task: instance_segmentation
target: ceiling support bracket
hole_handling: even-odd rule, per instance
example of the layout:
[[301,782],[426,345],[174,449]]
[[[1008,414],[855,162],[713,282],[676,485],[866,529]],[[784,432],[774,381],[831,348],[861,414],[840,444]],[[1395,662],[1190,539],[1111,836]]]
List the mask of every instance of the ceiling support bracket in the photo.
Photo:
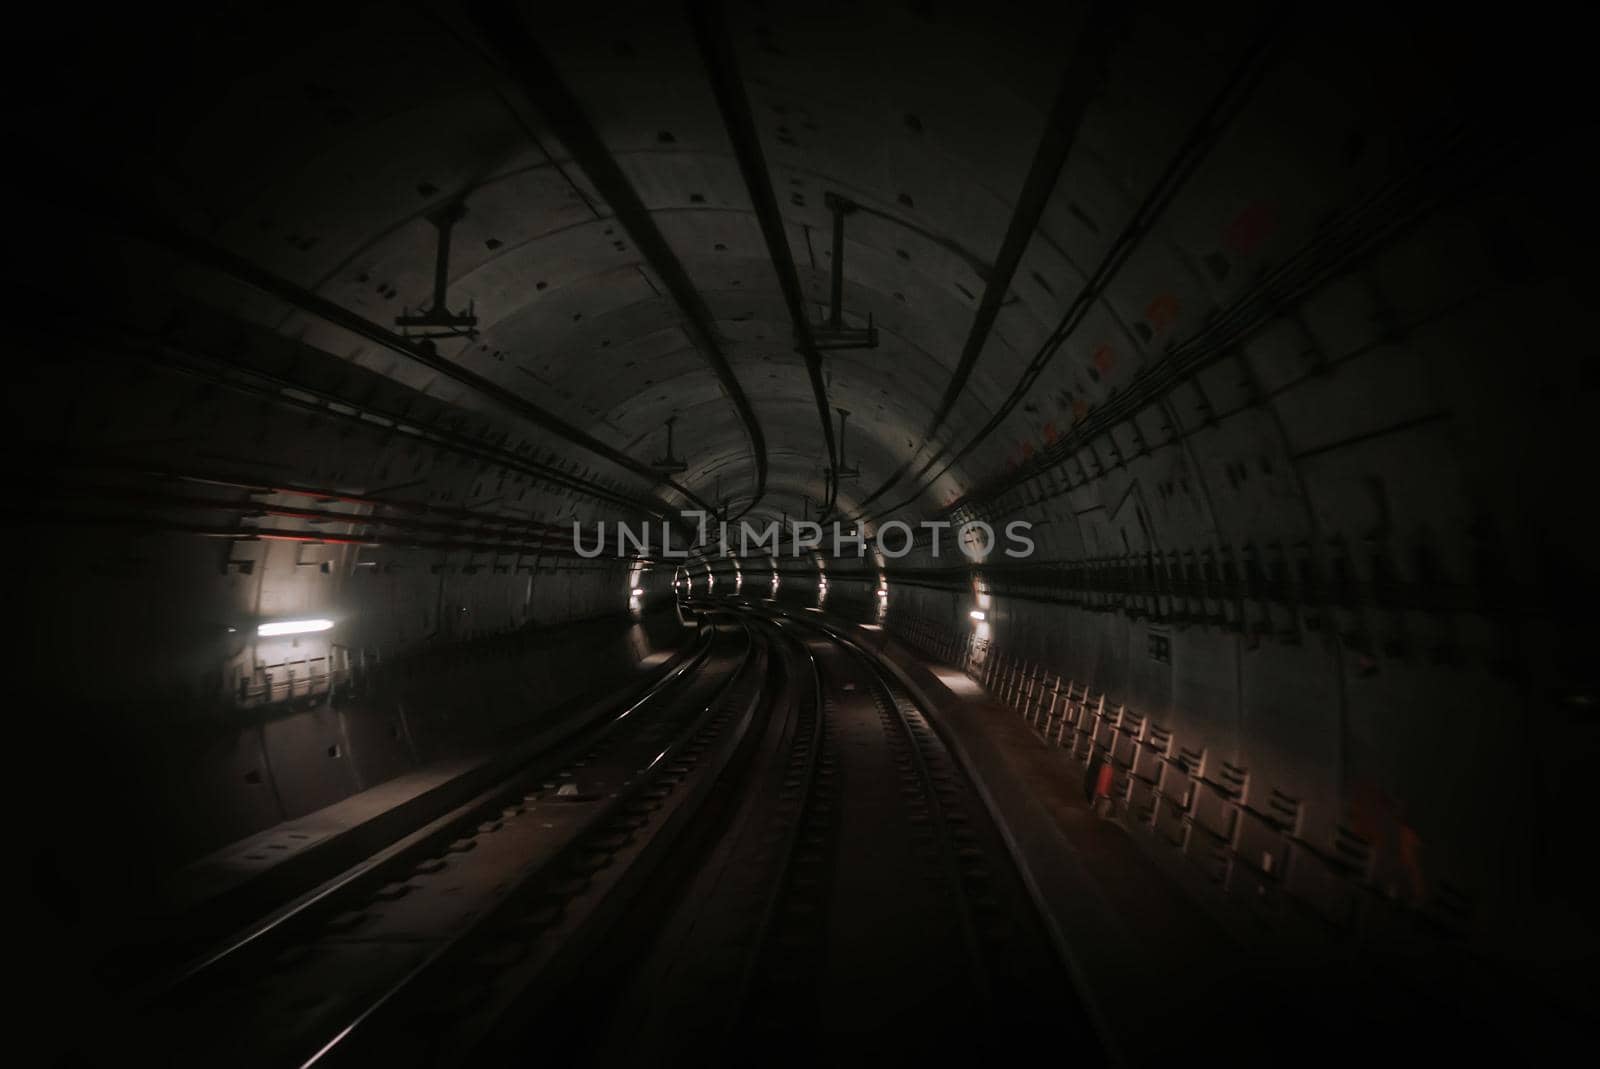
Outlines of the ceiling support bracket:
[[408,309],[394,321],[405,338],[429,344],[436,339],[463,337],[471,339],[478,336],[475,305],[470,301],[465,312],[455,313],[448,309],[446,292],[448,287],[450,246],[453,227],[467,212],[461,200],[455,200],[427,215],[428,220],[438,231],[432,304],[428,309],[414,313]]
[[863,328],[845,327],[843,319],[844,240],[845,216],[854,212],[857,206],[847,198],[830,192],[825,195],[825,203],[832,213],[832,243],[830,293],[831,302],[828,320],[824,323],[812,325],[811,332],[815,348],[822,351],[872,348],[878,347],[878,334],[869,311],[867,327]]
[[835,486],[839,481],[852,480],[859,476],[860,472],[859,465],[851,466],[846,463],[845,454],[845,429],[849,411],[841,407],[836,407],[839,417],[839,433],[838,437],[839,453],[837,469],[831,473],[834,478]]
[[677,418],[674,414],[665,421],[667,437],[666,452],[664,456],[651,462],[651,468],[660,474],[667,475],[679,474],[686,471],[687,465],[685,460],[676,456],[674,452],[673,441],[673,429]]

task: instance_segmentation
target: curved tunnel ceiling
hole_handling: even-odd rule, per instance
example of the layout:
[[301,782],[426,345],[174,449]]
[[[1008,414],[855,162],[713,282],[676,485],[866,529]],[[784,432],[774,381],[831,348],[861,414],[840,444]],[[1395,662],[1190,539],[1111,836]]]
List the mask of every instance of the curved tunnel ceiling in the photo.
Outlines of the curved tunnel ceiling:
[[[671,6],[595,17],[537,7],[510,14],[490,9],[377,8],[320,15],[314,36],[266,13],[195,30],[228,40],[175,84],[215,86],[174,127],[131,69],[114,99],[94,98],[91,122],[149,166],[117,177],[140,227],[178,231],[383,327],[431,302],[439,211],[459,205],[449,252],[447,306],[476,311],[480,335],[437,342],[443,356],[642,461],[665,449],[662,424],[676,414],[686,489],[775,515],[827,499],[830,445],[817,408],[849,410],[845,463],[861,473],[839,488],[839,512],[874,520],[898,504],[932,512],[1049,446],[1253,289],[1336,213],[1359,211],[1396,174],[1433,163],[1418,128],[1448,115],[1448,100],[1408,99],[1408,113],[1385,110],[1405,48],[1369,66],[1345,63],[1346,41],[1256,10],[1157,18],[1107,10],[1044,21],[1021,14],[888,6],[859,13],[739,9],[701,29]],[[825,353],[820,395],[812,388],[739,151],[761,158],[813,323],[828,319],[833,196],[859,206],[844,218],[843,322],[878,328],[878,347]],[[306,308],[206,278],[196,288],[233,313],[374,367],[393,361]],[[708,33],[745,67],[741,85],[719,85],[707,73]],[[759,143],[739,145],[722,111],[741,88]],[[632,233],[595,180],[643,207],[643,233]],[[1004,278],[992,276],[1010,227],[1023,239]],[[995,302],[991,328],[974,327],[985,299]],[[971,375],[952,380],[966,347]],[[1044,196],[1019,203],[1030,179]]]
[[[61,100],[51,191],[67,234],[39,254],[120,323],[158,330],[177,301],[203,304],[467,409],[508,419],[518,450],[601,473],[631,496],[771,517],[834,513],[869,523],[976,508],[1100,438],[1113,463],[1189,433],[1172,388],[1262,342],[1263,311],[1328,284],[1477,182],[1508,143],[1541,149],[1532,126],[1510,136],[1505,120],[1537,118],[1473,80],[1481,53],[1440,48],[1424,21],[1375,36],[1248,4],[1160,15],[1107,5],[1053,11],[889,5],[826,11],[643,4],[622,13],[472,3],[318,11],[314,34],[280,12],[210,16],[141,49],[150,26],[103,26],[43,87]],[[477,316],[474,335],[421,342],[396,319],[434,304],[442,218],[450,216],[443,306]],[[877,332],[873,348],[814,349],[831,316],[834,205],[843,204],[840,326]],[[684,472],[663,480],[651,470],[672,418]],[[77,235],[123,233],[115,257],[77,255]],[[830,479],[841,445],[850,478]]]
[[[218,84],[178,126],[146,127],[155,110],[131,80],[122,99],[94,102],[109,139],[128,134],[148,170],[118,176],[141,228],[172,228],[389,330],[400,311],[430,305],[439,210],[460,204],[449,252],[447,306],[476,311],[481,335],[438,342],[444,357],[562,417],[604,443],[645,461],[664,450],[663,421],[676,414],[687,489],[776,515],[827,497],[828,446],[768,245],[690,20],[672,8],[590,20],[539,8],[516,18],[523,40],[490,40],[500,15],[404,8],[353,12],[305,37],[270,15],[218,27],[232,45],[212,56],[227,72],[197,67],[178,85]],[[929,511],[1054,438],[1205,319],[1333,207],[1359,198],[1370,177],[1329,142],[1283,157],[1297,133],[1360,121],[1360,77],[1344,75],[1345,100],[1297,63],[1272,63],[1260,53],[1284,32],[1244,12],[1229,33],[1105,12],[1050,23],[887,7],[857,16],[737,12],[713,26],[746,68],[743,85],[772,192],[813,322],[829,316],[831,196],[855,204],[844,225],[844,323],[878,328],[879,346],[824,354],[825,406],[850,411],[845,462],[862,473],[839,489],[839,511],[870,516],[900,497]],[[1188,149],[1187,170],[1022,405],[990,429],[989,422],[1136,212]],[[195,288],[231,312],[373,367],[394,362],[307,309],[208,277]],[[566,144],[574,120],[585,124],[660,239],[649,256]],[[1010,226],[1025,238],[1013,273],[989,277]],[[971,375],[936,422],[965,342],[975,350]],[[667,278],[680,275],[710,323],[706,337]],[[993,329],[973,333],[975,313],[993,285]],[[1031,176],[1050,119],[1058,154]],[[516,69],[510,55],[544,57],[548,71]],[[1017,203],[1030,176],[1046,195],[1035,205]],[[945,472],[925,463],[970,446]],[[1299,184],[1292,202],[1276,197],[1288,180]],[[1307,122],[1307,102],[1327,112]]]
[[[1472,54],[1422,63],[1423,26],[1375,42],[1249,5],[1180,15],[1085,7],[1045,19],[1021,9],[972,12],[916,4],[830,12],[647,6],[619,15],[471,4],[320,11],[314,35],[277,13],[215,17],[189,28],[198,46],[166,48],[161,77],[147,78],[114,31],[56,75],[86,157],[60,169],[80,226],[131,231],[123,266],[66,264],[91,285],[119,269],[155,274],[176,263],[189,298],[472,408],[559,417],[524,430],[527,445],[607,472],[645,494],[671,418],[686,469],[664,500],[726,503],[737,513],[811,515],[837,495],[837,514],[871,522],[974,503],[1066,442],[1123,420],[1141,447],[1151,434],[1123,410],[1161,378],[1217,362],[1256,337],[1251,308],[1321,284],[1424,217],[1498,137],[1490,117],[1463,126]],[[418,343],[395,319],[432,305],[442,212],[451,216],[443,303],[478,317],[475,335],[432,341],[443,364],[408,360]],[[806,352],[830,317],[835,202],[844,201],[841,326],[876,329],[875,347]],[[850,412],[843,461],[860,475],[832,484],[839,410]],[[161,299],[141,294],[129,315],[160,323]],[[807,323],[796,324],[784,279],[799,282]]]

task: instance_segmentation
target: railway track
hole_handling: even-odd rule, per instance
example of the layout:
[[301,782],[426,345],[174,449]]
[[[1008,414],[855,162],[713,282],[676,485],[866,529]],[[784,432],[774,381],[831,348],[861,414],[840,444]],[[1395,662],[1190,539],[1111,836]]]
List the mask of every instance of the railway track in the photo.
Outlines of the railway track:
[[442,990],[460,991],[466,975],[483,979],[482,934],[535,897],[539,908],[520,914],[525,931],[534,932],[541,917],[558,926],[607,864],[603,848],[621,853],[678,809],[673,799],[710,750],[710,735],[727,724],[743,687],[760,678],[764,651],[747,624],[724,616],[711,624],[704,646],[637,701],[443,817],[209,955],[143,997],[129,1016],[129,1033],[88,1037],[91,1056],[104,1062],[135,1048],[169,1065],[296,1066],[352,1060],[400,1006],[444,1005]]
[[596,729],[217,951],[144,1000],[130,1036],[110,1036],[106,1051],[137,1048],[171,1065],[289,1066],[519,1064],[534,1056],[583,1064],[685,1064],[812,1063],[871,1057],[902,1061],[1029,1052],[1043,1032],[1081,1036],[1082,1061],[1102,1061],[1093,1033],[989,813],[916,703],[871,654],[820,622],[722,602],[697,606],[708,623],[706,644],[638,701]]
[[810,846],[783,887],[753,973],[745,1010],[729,1049],[767,1049],[777,1044],[810,1062],[860,1056],[896,1061],[1028,1054],[1037,1050],[1042,1028],[1054,1037],[1077,1036],[1078,1060],[1092,1065],[1101,1058],[1090,1021],[1080,1006],[993,820],[954,758],[916,703],[873,655],[850,641],[847,634],[803,616],[786,624],[807,636],[818,657],[828,717],[822,759],[833,774],[823,779],[802,841]]
[[1044,1033],[1058,1043],[1065,1035],[1085,1065],[1105,1061],[1093,1029],[1039,920],[998,830],[952,755],[904,688],[846,635],[802,616],[768,619],[782,684],[738,801],[671,906],[641,935],[623,938],[609,956],[626,967],[601,966],[586,986],[553,1012],[527,1020],[502,1053],[533,1050],[583,1065],[824,1064],[873,1058],[896,1064],[1034,1052]]

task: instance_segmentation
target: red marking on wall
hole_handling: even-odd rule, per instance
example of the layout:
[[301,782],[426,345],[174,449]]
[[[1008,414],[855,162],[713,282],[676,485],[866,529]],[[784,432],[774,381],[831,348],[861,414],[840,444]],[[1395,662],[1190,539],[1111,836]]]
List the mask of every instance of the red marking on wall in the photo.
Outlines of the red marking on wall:
[[1246,206],[1223,231],[1222,243],[1229,252],[1239,256],[1249,256],[1276,230],[1277,218],[1274,206],[1266,202],[1258,201]]
[[1170,326],[1176,319],[1180,309],[1180,304],[1176,297],[1168,292],[1157,296],[1150,302],[1145,311],[1145,318],[1158,333]]
[[1108,373],[1115,365],[1115,353],[1109,345],[1103,344],[1096,348],[1092,356],[1092,362],[1097,370],[1102,374]]

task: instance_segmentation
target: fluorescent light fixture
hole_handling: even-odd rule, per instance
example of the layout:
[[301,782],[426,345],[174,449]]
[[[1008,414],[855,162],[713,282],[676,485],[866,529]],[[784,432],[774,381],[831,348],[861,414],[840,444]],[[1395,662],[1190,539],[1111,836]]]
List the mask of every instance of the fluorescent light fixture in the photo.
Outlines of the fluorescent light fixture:
[[265,637],[280,636],[325,631],[334,627],[334,621],[329,619],[306,619],[262,624],[258,626],[258,636]]
[[983,621],[987,618],[985,612],[978,610],[971,610],[969,616],[976,621]]
[[636,597],[642,596],[644,592],[643,588],[639,587],[634,587],[631,591],[631,596]]

